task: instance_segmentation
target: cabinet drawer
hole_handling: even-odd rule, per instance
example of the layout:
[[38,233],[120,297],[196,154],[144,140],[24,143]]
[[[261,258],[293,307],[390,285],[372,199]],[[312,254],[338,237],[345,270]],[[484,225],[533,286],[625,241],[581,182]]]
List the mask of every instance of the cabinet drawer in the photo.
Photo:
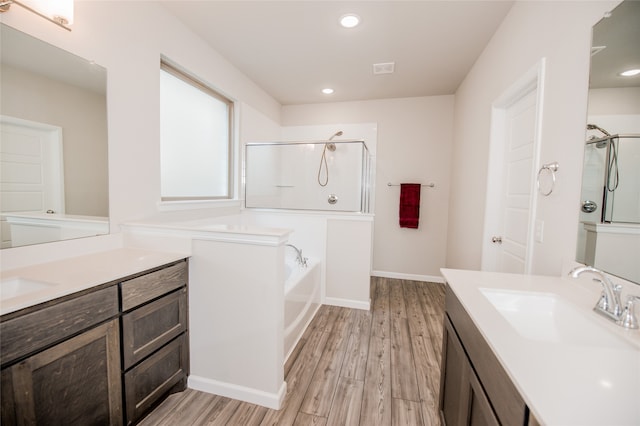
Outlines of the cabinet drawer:
[[188,276],[187,261],[182,261],[174,265],[168,267],[121,283],[122,310],[127,311],[146,302],[187,284]]
[[143,359],[186,330],[187,326],[187,296],[186,287],[130,312],[122,316],[123,346],[124,368],[125,370]]
[[0,323],[0,333],[2,337],[0,341],[0,348],[3,366],[18,358],[27,355],[101,322],[118,315],[118,305],[117,289],[116,285],[59,303],[28,314]]
[[181,381],[186,385],[188,358],[187,335],[184,333],[125,374],[124,378],[127,424],[134,422],[138,419],[173,387]]
[[451,289],[447,285],[445,298],[446,312],[467,353],[470,362],[490,401],[501,424],[524,424],[526,415],[526,404],[522,398],[490,347],[481,334]]

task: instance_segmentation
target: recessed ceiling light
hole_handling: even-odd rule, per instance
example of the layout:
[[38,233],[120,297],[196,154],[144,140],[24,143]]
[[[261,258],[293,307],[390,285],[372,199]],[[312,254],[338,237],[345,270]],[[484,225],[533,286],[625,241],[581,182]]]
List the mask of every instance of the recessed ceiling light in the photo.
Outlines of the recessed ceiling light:
[[322,93],[327,94],[327,95],[330,94],[334,93],[334,89],[330,88],[324,88],[323,90],[322,88]]
[[630,77],[630,76],[634,76],[640,74],[640,69],[631,69],[620,73],[621,76]]
[[360,24],[360,18],[358,15],[354,14],[344,14],[340,19],[340,25],[345,28],[353,28]]

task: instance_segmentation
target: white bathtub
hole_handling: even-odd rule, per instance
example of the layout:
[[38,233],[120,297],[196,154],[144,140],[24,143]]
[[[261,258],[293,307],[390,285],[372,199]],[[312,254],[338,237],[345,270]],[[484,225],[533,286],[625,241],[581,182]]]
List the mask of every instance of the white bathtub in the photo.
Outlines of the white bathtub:
[[320,262],[315,259],[309,259],[306,268],[299,265],[295,262],[295,257],[290,255],[285,257],[284,316],[284,352],[286,361],[319,308],[321,295],[320,290]]

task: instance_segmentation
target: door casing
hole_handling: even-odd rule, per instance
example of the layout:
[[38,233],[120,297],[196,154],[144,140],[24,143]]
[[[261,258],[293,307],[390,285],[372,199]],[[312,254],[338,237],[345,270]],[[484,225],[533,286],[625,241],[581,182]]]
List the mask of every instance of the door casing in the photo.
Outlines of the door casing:
[[534,234],[537,203],[536,173],[540,166],[540,156],[545,67],[545,58],[542,58],[539,62],[500,95],[492,104],[490,145],[487,178],[487,184],[481,266],[482,270],[502,272],[500,257],[503,253],[500,245],[492,242],[492,237],[502,233],[503,204],[505,175],[505,149],[508,138],[508,113],[511,108],[533,93],[535,97],[535,110],[534,131],[532,153],[532,165],[529,183],[530,187],[530,193],[526,242],[524,257],[523,273],[530,274],[532,269],[534,250]]

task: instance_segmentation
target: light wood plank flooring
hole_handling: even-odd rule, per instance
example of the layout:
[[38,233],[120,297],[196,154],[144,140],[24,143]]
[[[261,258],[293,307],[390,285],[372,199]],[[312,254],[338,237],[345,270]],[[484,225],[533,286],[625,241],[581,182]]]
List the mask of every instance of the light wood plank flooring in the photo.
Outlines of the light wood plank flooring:
[[142,421],[141,425],[243,425],[345,425],[380,426],[439,425],[438,404],[444,292],[442,284],[373,277],[371,281],[372,311],[366,311],[328,306],[321,307],[285,366],[287,391],[282,409],[278,411],[239,401],[191,390],[172,395]]

